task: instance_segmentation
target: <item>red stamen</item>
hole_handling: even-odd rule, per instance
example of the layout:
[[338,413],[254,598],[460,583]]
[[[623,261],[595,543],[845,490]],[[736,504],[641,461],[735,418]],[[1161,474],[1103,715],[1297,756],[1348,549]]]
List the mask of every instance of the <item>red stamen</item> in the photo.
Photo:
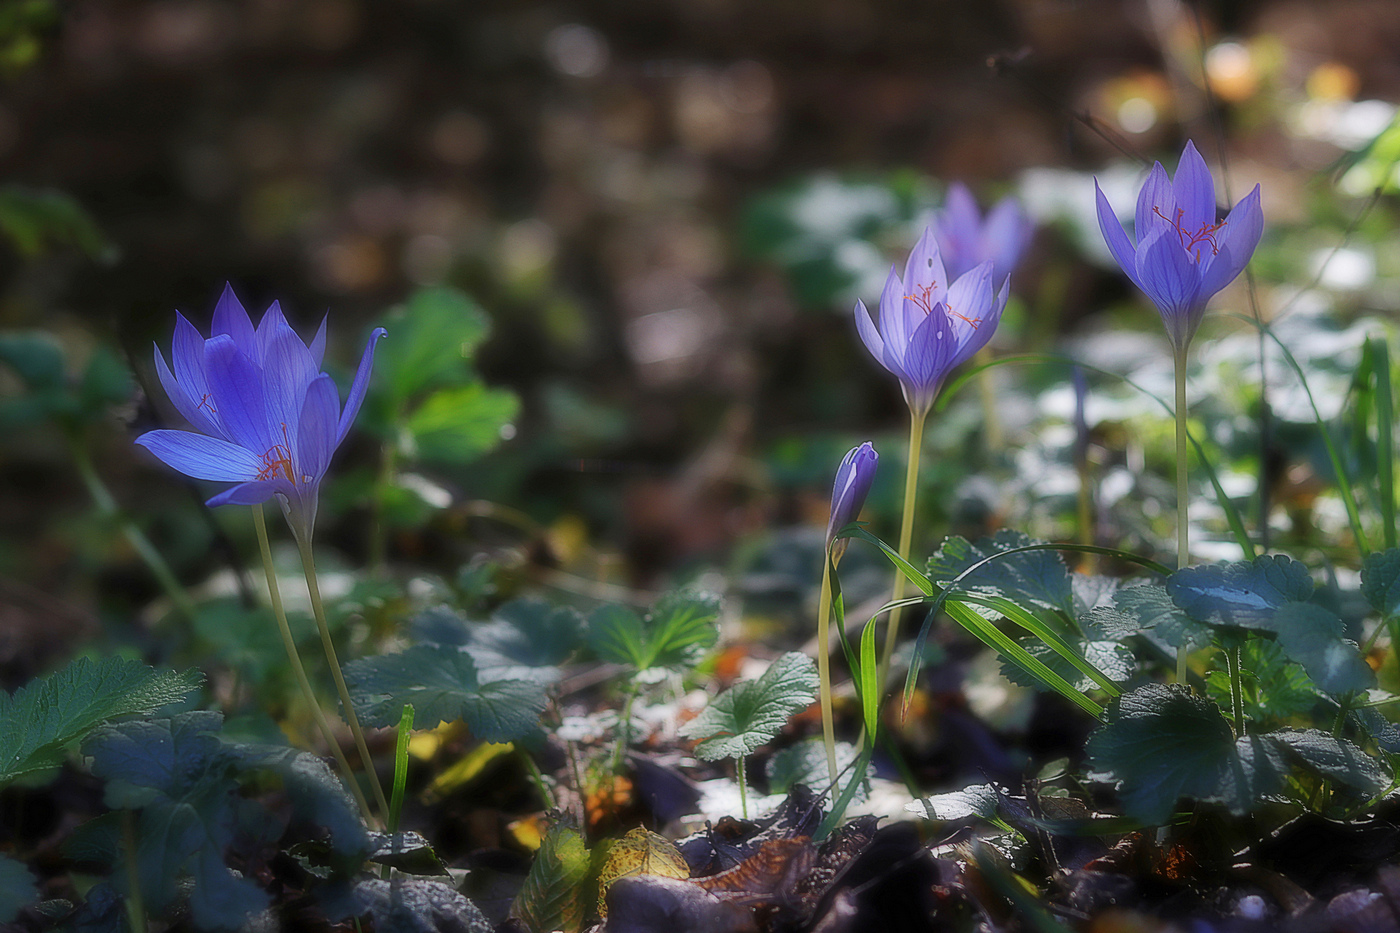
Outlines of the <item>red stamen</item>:
[[196,407],[197,411],[207,406],[210,414],[217,414],[217,411],[212,401],[211,397],[208,393],[204,393],[199,403]]
[[[934,302],[931,297],[932,290],[936,282],[925,286],[920,286],[920,295],[904,295],[906,299],[913,301],[927,314],[932,313]],[[975,330],[981,322],[954,311],[945,301],[942,305],[949,316],[958,318],[969,324]]]
[[920,295],[905,295],[903,297],[914,302],[919,307],[927,314],[931,313],[933,309],[932,291],[936,285],[936,281],[927,285],[919,286]]
[[1217,232],[1228,222],[1224,220],[1216,224],[1202,223],[1201,228],[1193,233],[1184,229],[1181,224],[1181,219],[1184,214],[1184,208],[1177,208],[1175,219],[1169,218],[1154,204],[1153,213],[1167,221],[1177,233],[1182,246],[1199,262],[1200,256],[1198,248],[1202,243],[1209,245],[1212,255],[1218,254]]
[[282,429],[286,444],[275,444],[260,456],[263,465],[255,477],[258,480],[266,480],[274,478],[280,470],[294,486],[297,482],[290,456],[289,440],[287,436],[287,429],[284,422]]

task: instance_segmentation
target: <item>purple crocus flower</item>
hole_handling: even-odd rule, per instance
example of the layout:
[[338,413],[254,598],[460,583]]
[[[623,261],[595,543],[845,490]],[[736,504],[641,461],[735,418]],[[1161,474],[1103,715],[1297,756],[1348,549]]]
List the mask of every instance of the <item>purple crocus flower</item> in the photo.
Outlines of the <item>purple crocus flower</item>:
[[892,267],[880,299],[878,330],[863,302],[858,300],[854,312],[860,337],[877,361],[900,380],[906,400],[916,417],[926,415],[949,372],[984,346],[995,330],[1007,300],[1009,275],[998,293],[992,290],[992,262],[984,262],[959,277],[950,286],[933,232],[927,228],[909,256],[903,280]]
[[364,399],[372,367],[375,344],[386,332],[378,327],[368,341],[343,409],[333,380],[320,369],[325,346],[325,321],[308,346],[292,329],[275,301],[255,328],[230,286],[226,286],[213,315],[212,336],[206,340],[178,311],[172,351],[173,372],[157,346],[154,361],[161,382],[172,403],[196,430],[155,430],[135,440],[167,464],[192,478],[237,484],[210,498],[207,505],[259,504],[276,495],[299,542],[309,542],[315,518],[319,486],[333,454],[346,435]]
[[1170,179],[1160,163],[1156,163],[1139,194],[1134,221],[1136,247],[1129,239],[1096,180],[1097,212],[1101,230],[1115,259],[1131,280],[1156,304],[1177,353],[1183,353],[1197,330],[1209,299],[1237,277],[1249,261],[1261,237],[1263,222],[1258,185],[1232,209],[1225,221],[1217,221],[1213,178],[1191,140],[1186,143],[1175,178]]
[[833,487],[830,516],[826,536],[826,544],[829,549],[837,532],[844,527],[857,519],[874,480],[878,465],[878,455],[870,442],[865,442],[847,453],[837,470]]
[[993,263],[993,275],[1008,275],[1014,271],[1033,235],[1034,226],[1015,198],[1008,196],[997,203],[988,213],[984,219],[970,190],[961,181],[950,184],[944,209],[935,216],[934,227],[948,274],[956,279],[987,260]]

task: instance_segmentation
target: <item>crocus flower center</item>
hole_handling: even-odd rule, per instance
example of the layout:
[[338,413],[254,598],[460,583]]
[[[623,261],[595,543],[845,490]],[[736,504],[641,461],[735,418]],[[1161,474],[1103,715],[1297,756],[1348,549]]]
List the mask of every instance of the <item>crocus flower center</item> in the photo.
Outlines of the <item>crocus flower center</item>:
[[905,295],[904,298],[912,301],[927,314],[932,313],[934,301],[932,294],[936,282],[928,283],[930,284],[918,286],[918,294],[914,295]]
[[286,443],[273,445],[259,457],[263,465],[256,476],[256,480],[265,480],[274,479],[280,471],[295,486],[298,481],[293,467],[286,425],[282,424],[282,429]]
[[[936,283],[931,283],[927,285],[918,286],[918,295],[905,295],[904,298],[912,301],[927,314],[931,314],[938,302],[931,296]],[[944,300],[942,304],[946,314],[964,321],[969,324],[975,330],[981,322],[956,312]]]
[[1175,230],[1184,249],[1199,263],[1201,243],[1208,245],[1213,256],[1218,253],[1217,233],[1228,221],[1212,224],[1203,222],[1200,228],[1194,232],[1189,231],[1182,226],[1181,221],[1185,209],[1177,208],[1175,218],[1169,218],[1155,205],[1152,212],[1167,221]]

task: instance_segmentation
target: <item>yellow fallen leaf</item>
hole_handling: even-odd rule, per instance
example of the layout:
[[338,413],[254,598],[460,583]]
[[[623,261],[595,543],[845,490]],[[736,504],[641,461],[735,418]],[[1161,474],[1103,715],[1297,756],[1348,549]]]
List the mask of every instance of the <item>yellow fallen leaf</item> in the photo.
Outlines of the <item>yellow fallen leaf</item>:
[[628,832],[623,838],[612,843],[598,876],[599,897],[598,908],[600,917],[607,917],[605,896],[609,887],[620,878],[638,875],[653,875],[684,880],[690,877],[689,866],[676,846],[660,835],[639,827]]

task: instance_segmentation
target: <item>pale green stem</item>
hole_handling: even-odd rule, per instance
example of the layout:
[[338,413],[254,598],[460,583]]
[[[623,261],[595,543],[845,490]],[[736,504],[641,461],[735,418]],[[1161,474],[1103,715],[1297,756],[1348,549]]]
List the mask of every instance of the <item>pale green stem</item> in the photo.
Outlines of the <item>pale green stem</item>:
[[138,864],[138,843],[136,835],[136,823],[133,811],[124,808],[121,812],[121,822],[125,855],[125,868],[128,891],[126,899],[128,922],[133,933],[146,933],[148,928]]
[[[909,452],[904,493],[903,512],[898,555],[907,561],[911,549],[923,431],[927,411],[917,412],[911,410]],[[902,613],[902,606],[890,611],[889,624],[877,681],[882,687],[887,680],[892,656],[897,644]],[[896,569],[891,600],[897,602],[905,596],[906,579],[902,571]]]
[[736,773],[741,799],[741,809],[742,819],[748,820],[748,814],[746,784],[745,757],[741,755],[736,758]]
[[819,607],[817,649],[823,734],[831,784],[834,788],[838,779],[838,771],[835,748],[834,723],[830,662],[829,623],[832,602],[831,581],[831,561],[828,557],[824,562]]
[[372,813],[355,777],[354,773],[339,744],[310,683],[296,647],[285,612],[273,563],[262,505],[251,506],[256,534],[259,544],[271,603],[285,649],[304,699],[325,741],[333,754],[349,788],[367,821],[372,822]]
[[402,709],[401,718],[397,732],[394,773],[387,827],[389,833],[393,834],[398,832],[406,785],[409,750],[415,713],[413,704],[405,704]]
[[390,809],[374,767],[373,762],[345,682],[328,626],[318,583],[310,541],[296,536],[315,620],[317,624],[322,643],[343,708],[346,721],[349,725],[380,811],[387,819]]
[[1245,736],[1245,722],[1243,710],[1241,667],[1241,648],[1237,646],[1231,646],[1226,651],[1227,666],[1230,679],[1232,710],[1233,717],[1235,721],[1235,731],[1237,739]]
[[[1186,376],[1187,347],[1180,347],[1174,352],[1177,479],[1177,568],[1182,569],[1189,565],[1189,504],[1188,481]],[[1187,676],[1187,650],[1184,644],[1177,649],[1177,682],[1185,685]]]
[[100,478],[86,449],[77,438],[70,438],[70,449],[78,471],[100,514],[117,520],[127,541],[147,565],[178,612],[191,621],[198,615],[194,604],[168,564],[137,526],[123,514],[115,499]]

